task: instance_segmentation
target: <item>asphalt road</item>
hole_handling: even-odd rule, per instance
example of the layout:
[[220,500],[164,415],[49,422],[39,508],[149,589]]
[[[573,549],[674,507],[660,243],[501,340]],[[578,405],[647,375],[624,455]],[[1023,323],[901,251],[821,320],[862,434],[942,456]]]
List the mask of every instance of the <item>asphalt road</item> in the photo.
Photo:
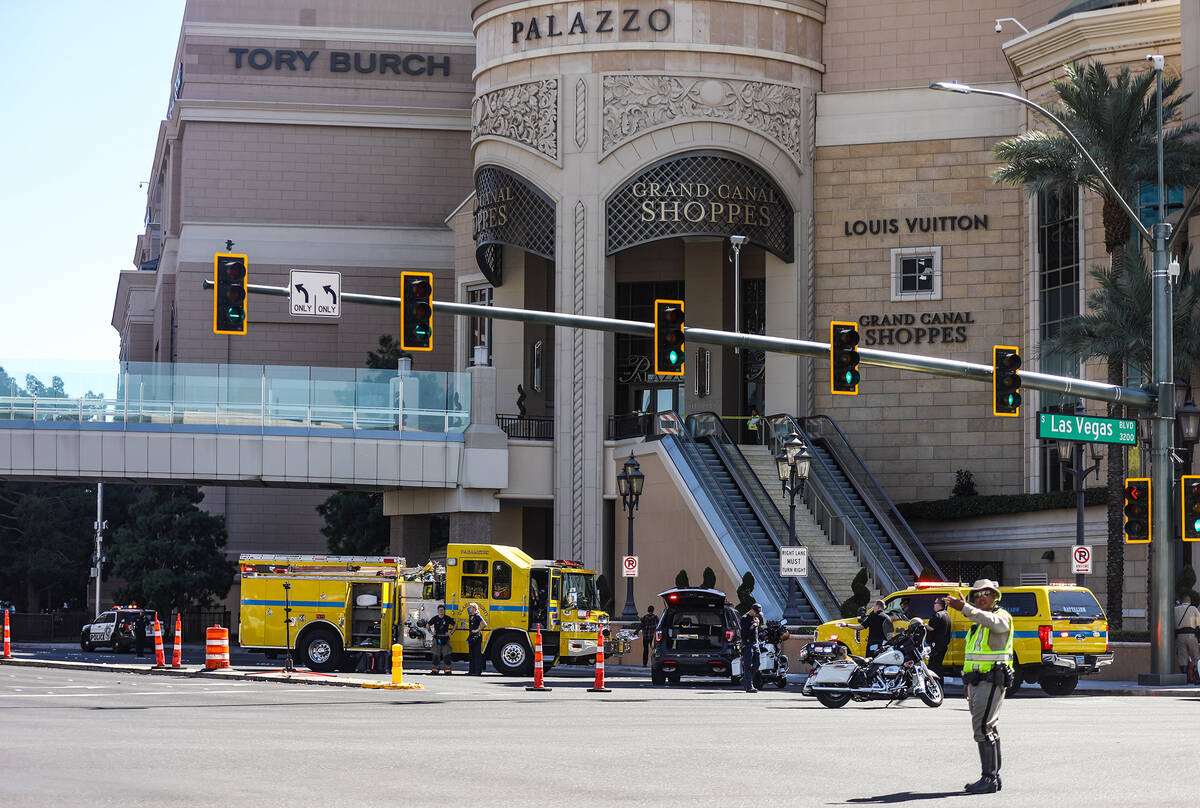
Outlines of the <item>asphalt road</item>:
[[1128,697],[1016,698],[1006,704],[1001,723],[1004,740],[1004,792],[968,798],[959,789],[979,771],[965,704],[956,698],[933,710],[916,702],[888,708],[873,703],[830,710],[792,690],[754,694],[700,680],[658,689],[639,679],[615,677],[609,694],[590,694],[585,678],[551,679],[552,693],[527,693],[524,682],[497,676],[420,677],[426,690],[397,691],[5,666],[0,669],[0,804],[22,806],[101,805],[511,806],[540,805],[771,805],[802,806],[887,804],[1086,805],[1160,806],[1183,804],[1193,793],[1199,698]]

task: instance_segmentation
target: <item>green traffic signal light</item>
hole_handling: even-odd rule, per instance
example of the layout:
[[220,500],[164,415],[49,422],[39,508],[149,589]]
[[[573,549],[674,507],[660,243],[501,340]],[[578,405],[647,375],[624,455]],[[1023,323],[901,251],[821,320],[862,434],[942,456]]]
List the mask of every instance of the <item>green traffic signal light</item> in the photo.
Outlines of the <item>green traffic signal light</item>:
[[860,339],[856,324],[851,322],[839,322],[835,321],[830,323],[830,360],[831,364],[830,387],[831,394],[855,395],[860,381],[858,367],[860,356],[857,349]]
[[1021,380],[1018,371],[1022,364],[1018,348],[1014,346],[994,346],[992,379],[993,385],[993,413],[998,416],[1018,416],[1022,400],[1020,393]]
[[684,365],[686,353],[685,348],[684,301],[676,300],[656,299],[654,313],[654,371],[657,376],[683,376],[685,372]]

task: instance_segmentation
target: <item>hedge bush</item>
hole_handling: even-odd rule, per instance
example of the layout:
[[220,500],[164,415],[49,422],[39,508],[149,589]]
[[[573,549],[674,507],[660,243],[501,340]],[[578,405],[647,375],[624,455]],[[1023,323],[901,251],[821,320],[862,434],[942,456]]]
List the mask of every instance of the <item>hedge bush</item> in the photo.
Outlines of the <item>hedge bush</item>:
[[[1046,493],[1033,494],[961,496],[944,499],[901,503],[896,506],[906,520],[919,520],[940,521],[1068,508],[1075,508],[1075,494],[1072,490]],[[1104,505],[1107,501],[1106,488],[1097,487],[1085,489],[1085,505]]]

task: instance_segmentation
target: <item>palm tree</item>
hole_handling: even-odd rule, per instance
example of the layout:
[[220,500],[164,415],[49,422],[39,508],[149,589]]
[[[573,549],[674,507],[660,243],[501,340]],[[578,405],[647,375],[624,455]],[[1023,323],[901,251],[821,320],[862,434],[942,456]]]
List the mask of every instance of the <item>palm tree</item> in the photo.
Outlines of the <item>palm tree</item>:
[[[1149,370],[1152,360],[1152,305],[1154,284],[1143,253],[1135,242],[1125,245],[1122,264],[1125,269],[1119,274],[1112,268],[1093,267],[1090,273],[1096,286],[1088,298],[1088,312],[1060,324],[1057,334],[1042,341],[1041,353],[1070,356],[1083,360],[1102,357],[1126,367]],[[1190,378],[1193,369],[1200,360],[1200,269],[1194,268],[1182,274],[1173,296],[1174,378]],[[1108,573],[1109,591],[1108,608],[1109,620],[1119,628],[1120,600],[1114,604],[1111,564]]]
[[[1120,69],[1114,78],[1100,62],[1064,66],[1066,78],[1052,82],[1059,101],[1055,113],[1077,137],[1124,199],[1131,202],[1139,185],[1157,183],[1157,109],[1156,74],[1149,70],[1135,75],[1127,66]],[[1032,130],[998,143],[993,153],[1004,164],[992,174],[998,183],[1024,186],[1031,196],[1043,191],[1070,192],[1081,185],[1101,195],[1105,243],[1114,284],[1123,276],[1126,244],[1131,236],[1131,224],[1118,199],[1064,133]],[[1122,446],[1109,446],[1107,465],[1108,512],[1108,615],[1114,628],[1121,627],[1124,572],[1122,507],[1125,458]],[[1200,183],[1200,147],[1195,138],[1196,125],[1182,123],[1164,134],[1164,172],[1173,187]],[[1182,78],[1163,76],[1163,120],[1174,120],[1189,94],[1178,95]],[[1123,386],[1125,379],[1124,355],[1099,351],[1107,360],[1107,383]],[[1122,417],[1123,406],[1109,402],[1108,417]]]

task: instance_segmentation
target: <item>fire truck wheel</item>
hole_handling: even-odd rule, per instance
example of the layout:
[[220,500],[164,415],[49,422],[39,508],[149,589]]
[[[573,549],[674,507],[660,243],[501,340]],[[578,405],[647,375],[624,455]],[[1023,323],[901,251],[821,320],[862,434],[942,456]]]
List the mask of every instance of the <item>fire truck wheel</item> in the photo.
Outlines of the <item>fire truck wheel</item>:
[[301,638],[296,648],[301,661],[306,666],[312,670],[322,672],[330,672],[336,670],[341,661],[342,653],[341,642],[333,631],[319,627],[306,632]]
[[493,665],[499,673],[509,676],[529,676],[533,670],[533,655],[525,638],[516,633],[508,633],[493,641],[491,655]]

